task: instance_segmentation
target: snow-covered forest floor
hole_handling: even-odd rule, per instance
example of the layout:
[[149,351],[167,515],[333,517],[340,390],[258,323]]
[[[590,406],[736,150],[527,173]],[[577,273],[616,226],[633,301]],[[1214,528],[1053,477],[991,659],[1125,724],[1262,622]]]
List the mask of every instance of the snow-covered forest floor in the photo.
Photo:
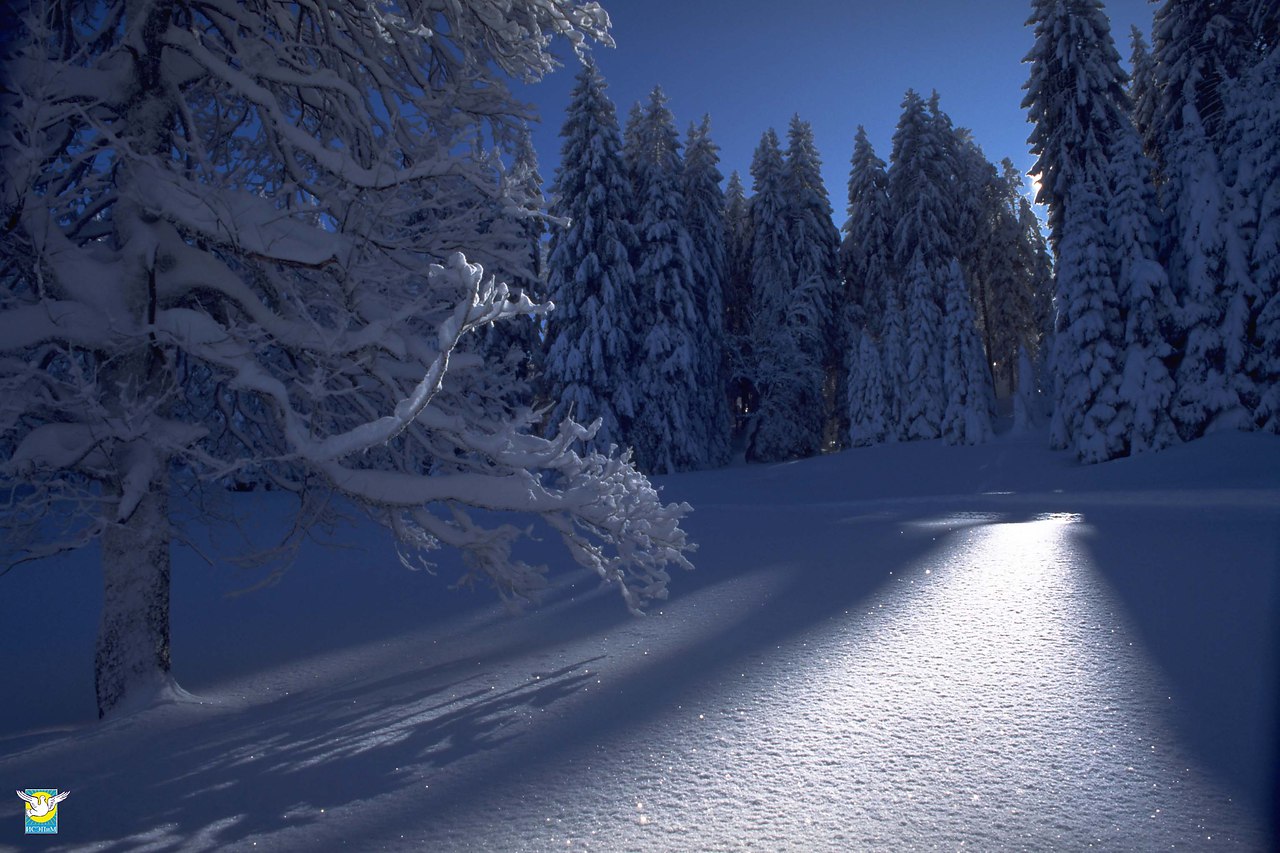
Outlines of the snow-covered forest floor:
[[[628,616],[617,596],[580,573],[557,573],[543,606],[512,616],[483,591],[446,591],[458,567],[444,554],[436,577],[402,568],[380,529],[355,521],[309,542],[276,585],[230,597],[264,576],[219,561],[235,537],[218,528],[202,560],[188,547],[174,554],[174,674],[194,698],[99,723],[93,720],[92,648],[99,584],[94,551],[0,577],[0,781],[8,790],[42,785],[72,791],[60,809],[60,834],[39,839],[42,847],[132,851],[241,849],[608,850],[1084,849],[1266,849],[1273,841],[1280,585],[1280,439],[1259,434],[1221,434],[1157,455],[1082,468],[1044,449],[1044,436],[1001,437],[987,446],[889,445],[776,466],[753,466],[659,478],[666,499],[691,502],[696,572],[673,578],[671,598],[642,620]],[[248,536],[271,535],[278,495],[229,496],[256,520]],[[20,799],[0,822],[0,849],[22,844]],[[543,558],[564,559],[550,541]]]

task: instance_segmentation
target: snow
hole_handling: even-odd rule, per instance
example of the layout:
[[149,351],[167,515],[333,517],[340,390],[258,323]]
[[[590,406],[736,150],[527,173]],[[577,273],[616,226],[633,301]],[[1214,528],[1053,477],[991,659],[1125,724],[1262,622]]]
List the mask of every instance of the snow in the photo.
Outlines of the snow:
[[[1274,784],[1280,623],[1280,438],[1224,432],[1158,453],[1083,468],[1033,432],[970,448],[934,441],[863,448],[821,458],[660,477],[664,500],[688,500],[698,571],[673,577],[670,598],[635,619],[587,571],[555,572],[543,607],[513,615],[483,590],[442,590],[463,568],[444,552],[434,576],[401,568],[386,532],[361,520],[315,535],[276,583],[245,593],[264,573],[227,568],[237,534],[211,529],[210,541],[174,550],[173,662],[185,695],[101,725],[93,719],[92,646],[99,592],[94,551],[0,576],[0,776],[10,789],[49,784],[72,794],[61,806],[60,845],[102,850],[324,849],[503,850],[802,850],[944,848],[1266,849],[1275,839],[1267,808]],[[229,495],[252,511],[248,538],[270,542],[287,512],[276,494]],[[526,559],[564,559],[550,535]]]

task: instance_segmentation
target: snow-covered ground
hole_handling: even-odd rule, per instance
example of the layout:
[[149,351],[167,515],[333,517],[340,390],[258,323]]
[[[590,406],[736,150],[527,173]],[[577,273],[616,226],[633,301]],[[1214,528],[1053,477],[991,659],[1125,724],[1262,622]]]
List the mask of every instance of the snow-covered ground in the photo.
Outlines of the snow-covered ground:
[[[173,652],[176,677],[201,701],[170,704],[99,725],[93,718],[91,656],[99,582],[91,553],[0,577],[0,790],[44,786],[72,791],[60,808],[60,835],[38,839],[41,847],[113,850],[595,850],[1202,849],[1267,850],[1274,842],[1280,571],[1280,439],[1224,433],[1159,455],[1083,468],[1043,449],[1043,437],[1003,437],[981,448],[946,448],[938,442],[866,449],[784,465],[747,467],[662,478],[665,498],[693,503],[688,529],[701,546],[695,572],[674,578],[672,599],[643,620],[628,616],[617,596],[579,573],[561,574],[542,608],[511,616],[483,592],[447,592],[448,557],[436,577],[403,569],[378,531],[355,523],[309,545],[275,586],[228,598],[262,576],[227,568],[215,558],[228,536],[207,547],[213,566],[185,547],[176,553]],[[22,802],[13,796],[7,819],[0,809],[0,848],[22,847]],[[270,531],[276,496],[237,496]],[[563,560],[548,541],[542,559]]]

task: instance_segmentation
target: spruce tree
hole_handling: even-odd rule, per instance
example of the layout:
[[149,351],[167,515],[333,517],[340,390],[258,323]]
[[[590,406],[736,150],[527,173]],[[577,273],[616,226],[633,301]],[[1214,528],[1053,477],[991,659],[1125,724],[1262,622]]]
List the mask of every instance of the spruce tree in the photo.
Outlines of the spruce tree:
[[551,212],[570,223],[552,233],[548,263],[548,292],[557,309],[547,319],[544,379],[552,404],[550,428],[571,415],[587,422],[598,418],[602,423],[590,446],[606,450],[610,445],[629,446],[628,431],[635,413],[632,368],[638,353],[636,282],[631,259],[638,243],[631,221],[634,196],[621,155],[621,140],[614,106],[605,93],[606,82],[589,57],[577,77],[561,135],[564,139]]
[[[1180,420],[1200,421],[1206,396],[1218,400],[1219,359],[1208,326],[1217,326],[1222,313],[1191,305],[1201,297],[1184,300],[1184,310],[1175,314],[1163,269],[1151,165],[1144,155],[1140,134],[1132,121],[1125,77],[1117,62],[1107,20],[1096,0],[1037,5],[1037,40],[1026,102],[1037,125],[1031,140],[1040,158],[1036,168],[1052,190],[1046,193],[1058,254],[1058,298],[1061,339],[1056,342],[1056,406],[1083,407],[1055,412],[1052,434],[1055,445],[1072,447],[1088,462],[1167,446],[1174,438],[1166,412],[1170,404],[1181,405]],[[1186,388],[1174,393],[1165,363],[1173,351],[1166,337],[1176,326],[1200,329],[1185,337],[1199,349],[1194,359],[1204,376],[1186,375]],[[1149,136],[1160,137],[1160,111],[1150,80],[1160,78],[1159,55],[1151,68],[1137,39],[1134,59],[1144,77],[1138,83],[1140,115],[1151,112]],[[1192,173],[1213,165],[1201,157],[1190,170],[1185,163],[1167,163],[1172,186],[1182,182],[1175,171],[1197,183],[1197,203],[1207,211],[1215,197],[1216,175]],[[1174,269],[1184,257],[1206,258],[1201,240],[1212,240],[1218,226],[1192,228],[1174,246]],[[1092,208],[1076,217],[1069,208],[1075,198]],[[1185,156],[1193,149],[1165,146]],[[1069,235],[1066,222],[1083,231]],[[1192,196],[1173,193],[1185,205]],[[1176,219],[1191,222],[1184,210]]]
[[1019,347],[1017,358],[1017,379],[1016,388],[1013,398],[1013,434],[1025,434],[1034,428],[1040,421],[1040,391],[1032,359],[1025,347]]
[[848,388],[847,392],[849,429],[848,444],[853,447],[869,446],[885,442],[890,436],[889,412],[885,395],[885,381],[878,346],[868,331],[853,333],[851,349],[853,355],[848,373]]
[[1037,160],[1032,172],[1039,177],[1040,187],[1036,201],[1047,206],[1051,245],[1055,248],[1063,236],[1061,232],[1069,189],[1078,181],[1096,179],[1115,132],[1127,118],[1129,107],[1125,76],[1110,33],[1110,26],[1099,0],[1033,0],[1033,12],[1028,24],[1034,26],[1036,42],[1025,60],[1032,65],[1023,104],[1034,127],[1028,141]]
[[881,330],[879,352],[882,369],[887,420],[886,441],[906,440],[906,422],[903,417],[903,407],[907,392],[906,380],[907,372],[906,348],[907,344],[907,319],[903,309],[897,281],[890,278],[884,295],[885,301]]
[[853,328],[863,322],[875,335],[880,333],[892,262],[892,213],[888,192],[888,177],[884,161],[877,157],[864,128],[859,125],[855,138],[848,189],[848,207],[840,252],[841,270],[845,280],[846,304],[846,328]]
[[942,285],[947,267],[956,254],[952,241],[953,219],[947,205],[952,172],[941,132],[944,124],[927,111],[925,103],[915,91],[908,91],[903,102],[903,112],[893,138],[892,166],[889,173],[890,197],[894,207],[894,260],[902,282],[907,332],[898,400],[902,434],[908,440],[938,438],[944,404],[940,342],[942,335]]
[[751,273],[753,304],[750,333],[750,363],[759,404],[746,453],[754,461],[777,461],[813,455],[821,450],[823,401],[822,394],[823,374],[821,362],[809,356],[808,329],[816,319],[806,311],[812,300],[795,296],[797,275],[788,219],[789,210],[783,157],[776,133],[771,129],[764,134],[754,156],[751,169],[755,191],[751,201]]
[[1001,177],[988,201],[984,217],[984,235],[979,241],[978,264],[973,273],[982,283],[983,331],[984,342],[993,367],[993,380],[1002,391],[1011,391],[1017,386],[1018,349],[1038,340],[1038,330],[1033,316],[1032,303],[1036,286],[1035,247],[1028,243],[1028,235],[1020,219],[1022,175],[1005,159]]
[[697,313],[696,339],[699,343],[696,417],[707,427],[706,464],[721,467],[729,462],[731,422],[727,393],[728,359],[725,342],[725,301],[723,291],[728,269],[726,249],[726,199],[720,188],[719,147],[710,139],[710,116],[704,116],[700,124],[689,127],[685,149],[684,170],[685,221],[692,241],[694,282]]
[[905,311],[909,321],[905,345],[903,383],[899,390],[900,410],[903,437],[910,440],[939,438],[944,404],[943,375],[940,343],[942,336],[942,315],[937,302],[938,281],[932,271],[924,263],[924,248],[918,246],[905,272],[906,299]]
[[1118,135],[1109,164],[1112,188],[1108,215],[1112,260],[1119,302],[1124,318],[1124,349],[1121,365],[1123,374],[1119,389],[1121,418],[1130,454],[1162,449],[1175,442],[1178,436],[1168,413],[1175,387],[1166,365],[1172,351],[1161,329],[1167,327],[1173,301],[1165,271],[1158,258],[1157,203],[1151,180],[1151,163],[1141,151],[1141,143],[1135,128]]
[[916,92],[909,90],[904,98],[902,114],[893,136],[892,166],[889,175],[890,198],[894,209],[893,254],[896,270],[904,276],[918,249],[926,270],[933,273],[943,270],[956,253],[952,240],[952,213],[949,209],[951,176],[951,168],[946,149],[947,142],[940,133],[943,124],[927,111],[925,102]]
[[832,209],[821,175],[821,161],[814,142],[812,127],[797,116],[792,117],[788,133],[788,145],[784,165],[784,181],[788,207],[787,220],[795,273],[795,285],[791,300],[792,332],[796,337],[806,361],[816,363],[824,374],[820,391],[823,409],[798,416],[818,419],[824,443],[842,442],[848,428],[840,429],[844,411],[844,343],[841,339],[842,330],[833,317],[833,307],[843,302],[842,283],[837,269],[840,238],[832,219]]
[[631,437],[638,465],[647,472],[666,473],[705,466],[711,425],[699,403],[699,381],[706,378],[700,362],[702,327],[695,288],[694,249],[685,221],[686,203],[683,187],[683,166],[674,121],[661,89],[655,86],[633,133],[638,144],[632,169],[637,190],[635,223],[639,239],[636,270],[639,338],[638,363],[635,367],[635,412]]
[[724,307],[724,325],[726,340],[729,390],[735,435],[744,428],[748,408],[753,408],[753,372],[750,367],[750,345],[752,296],[751,258],[752,238],[749,206],[739,174],[735,170],[726,183],[724,220],[725,229],[726,278],[723,289]]
[[1280,50],[1276,50],[1274,34],[1271,53],[1251,71],[1239,93],[1242,98],[1253,92],[1254,115],[1240,141],[1241,161],[1237,180],[1243,186],[1252,186],[1251,205],[1256,228],[1249,251],[1254,280],[1257,288],[1250,374],[1258,393],[1254,415],[1256,424],[1263,429],[1280,433]]
[[1167,170],[1177,155],[1169,149],[1177,143],[1176,137],[1188,122],[1197,125],[1191,135],[1200,134],[1216,156],[1221,154],[1229,124],[1224,99],[1231,81],[1240,79],[1254,60],[1257,40],[1247,2],[1239,0],[1165,0],[1155,13],[1152,29],[1155,88],[1151,125],[1157,160]]
[[941,428],[942,437],[948,444],[978,444],[989,440],[992,434],[991,415],[992,395],[986,354],[975,326],[971,295],[959,262],[954,259],[948,268],[945,286],[946,298],[943,345],[943,379],[946,401]]
[[1178,324],[1181,359],[1177,368],[1172,412],[1180,436],[1187,441],[1216,428],[1241,428],[1252,422],[1248,402],[1252,388],[1245,370],[1248,277],[1241,237],[1232,222],[1233,203],[1218,161],[1191,108],[1189,117],[1167,150],[1174,243],[1170,271],[1179,305]]
[[[1018,202],[1018,220],[1022,236],[1021,245],[1023,254],[1019,262],[1030,271],[1026,327],[1029,331],[1025,344],[1029,346],[1032,361],[1044,365],[1047,361],[1054,325],[1054,282],[1052,258],[1038,218],[1028,200],[1022,197]],[[1042,370],[1041,372],[1041,388],[1046,387]]]
[[1153,136],[1153,127],[1156,113],[1158,92],[1155,76],[1155,63],[1141,31],[1137,26],[1132,26],[1131,31],[1130,83],[1128,92],[1132,106],[1132,116],[1134,124],[1143,141],[1145,151],[1153,151],[1157,144]]
[[1050,436],[1055,446],[1072,449],[1082,462],[1099,462],[1122,454],[1124,447],[1124,429],[1119,420],[1119,386],[1122,331],[1119,304],[1107,253],[1105,207],[1093,180],[1078,180],[1069,187],[1059,249],[1058,278],[1059,328],[1055,339],[1055,407]]

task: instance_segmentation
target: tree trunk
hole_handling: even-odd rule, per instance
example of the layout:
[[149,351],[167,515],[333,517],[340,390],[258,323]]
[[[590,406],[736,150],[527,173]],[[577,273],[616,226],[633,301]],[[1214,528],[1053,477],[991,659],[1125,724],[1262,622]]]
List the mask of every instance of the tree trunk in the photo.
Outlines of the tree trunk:
[[101,539],[104,582],[104,598],[95,656],[95,683],[99,717],[121,708],[145,703],[170,686],[170,557],[165,485],[155,483],[127,520],[108,526]]

